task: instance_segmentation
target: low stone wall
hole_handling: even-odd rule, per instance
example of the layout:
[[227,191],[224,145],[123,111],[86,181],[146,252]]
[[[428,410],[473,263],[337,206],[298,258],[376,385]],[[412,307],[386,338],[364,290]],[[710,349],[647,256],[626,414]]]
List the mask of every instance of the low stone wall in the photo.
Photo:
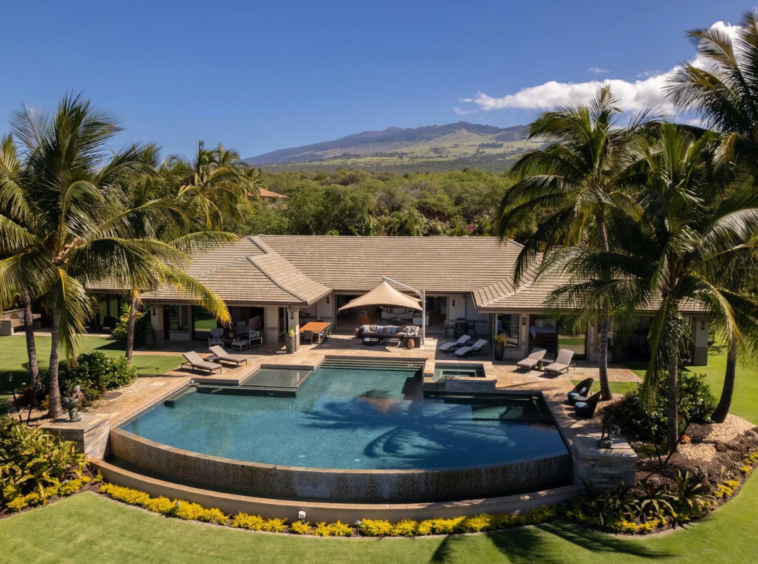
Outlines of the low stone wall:
[[151,471],[182,481],[207,487],[249,495],[287,499],[328,500],[332,502],[369,503],[400,501],[407,502],[452,499],[466,499],[495,496],[517,491],[532,491],[570,482],[572,474],[572,460],[569,454],[539,459],[532,459],[505,464],[472,468],[455,468],[436,470],[360,470],[299,468],[247,462],[200,454],[156,443],[120,429],[111,431],[111,451],[113,455]]
[[107,453],[110,428],[109,417],[104,415],[82,413],[80,422],[70,422],[66,416],[44,424],[41,428],[66,440],[74,442],[78,450],[91,458],[99,459],[104,457]]
[[281,500],[223,493],[186,486],[153,478],[126,470],[100,460],[91,461],[108,482],[146,492],[155,497],[161,496],[197,503],[209,508],[219,508],[226,514],[246,513],[260,515],[266,518],[286,518],[292,521],[297,520],[299,511],[305,511],[309,522],[333,522],[337,520],[352,523],[359,519],[385,519],[395,522],[405,519],[421,520],[435,518],[450,518],[488,513],[521,513],[540,507],[560,504],[578,495],[579,489],[573,485],[516,495],[451,502],[380,504],[350,504]]

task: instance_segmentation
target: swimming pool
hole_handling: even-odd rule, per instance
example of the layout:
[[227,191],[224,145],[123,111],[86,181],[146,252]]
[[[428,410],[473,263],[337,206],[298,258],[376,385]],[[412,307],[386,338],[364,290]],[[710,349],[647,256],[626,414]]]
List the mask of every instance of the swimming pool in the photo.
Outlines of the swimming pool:
[[304,381],[294,396],[277,397],[228,394],[221,390],[216,393],[199,393],[192,389],[172,401],[162,403],[122,426],[123,430],[143,438],[179,449],[228,459],[291,467],[362,470],[467,468],[503,464],[534,458],[545,458],[565,455],[569,452],[542,401],[535,398],[424,397],[421,378],[415,371],[396,369],[319,368]]

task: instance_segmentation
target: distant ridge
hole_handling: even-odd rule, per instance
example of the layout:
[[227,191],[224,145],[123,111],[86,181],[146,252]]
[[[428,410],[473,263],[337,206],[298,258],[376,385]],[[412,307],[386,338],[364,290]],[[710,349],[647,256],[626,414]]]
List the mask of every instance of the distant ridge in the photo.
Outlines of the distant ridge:
[[451,124],[409,128],[390,127],[381,131],[365,131],[334,140],[296,147],[277,150],[245,159],[246,163],[272,170],[281,169],[310,169],[333,168],[339,166],[353,166],[371,169],[430,168],[437,170],[465,166],[484,168],[507,168],[518,153],[528,148],[524,125],[503,128],[466,122],[458,122]]

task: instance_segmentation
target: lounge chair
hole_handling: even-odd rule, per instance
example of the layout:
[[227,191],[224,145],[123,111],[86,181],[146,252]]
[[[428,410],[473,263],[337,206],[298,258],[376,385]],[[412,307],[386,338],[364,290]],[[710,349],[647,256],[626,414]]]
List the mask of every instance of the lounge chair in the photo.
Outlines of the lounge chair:
[[439,350],[443,352],[453,352],[467,343],[472,340],[469,335],[462,335],[457,341],[453,341],[445,343],[439,347]]
[[529,372],[536,367],[544,357],[547,351],[544,349],[534,348],[528,357],[516,363],[517,368],[523,368],[528,370]]
[[213,360],[220,362],[225,362],[234,363],[237,367],[242,363],[248,364],[248,357],[241,355],[230,354],[225,351],[222,347],[218,346],[213,346],[209,348],[214,355]]
[[459,348],[455,351],[455,355],[459,357],[463,357],[475,354],[479,354],[483,352],[483,348],[489,343],[483,339],[478,339],[473,345],[469,346],[464,346]]
[[575,414],[581,418],[588,419],[593,417],[602,393],[598,392],[585,401],[578,401],[574,404]]
[[215,328],[210,330],[209,343],[209,347],[219,345],[223,346],[224,342],[224,328]]
[[197,353],[193,351],[193,352],[184,353],[184,357],[187,361],[181,365],[182,368],[187,367],[197,370],[201,370],[208,371],[211,375],[215,370],[222,371],[222,365],[217,363],[205,361],[199,357]]
[[594,382],[594,378],[588,378],[578,383],[572,391],[568,392],[568,400],[569,404],[574,405],[578,401],[586,401],[590,390]]
[[564,370],[568,373],[569,368],[576,366],[572,362],[574,351],[567,349],[563,349],[559,351],[555,361],[549,365],[544,367],[545,373],[552,374],[556,376],[561,374]]

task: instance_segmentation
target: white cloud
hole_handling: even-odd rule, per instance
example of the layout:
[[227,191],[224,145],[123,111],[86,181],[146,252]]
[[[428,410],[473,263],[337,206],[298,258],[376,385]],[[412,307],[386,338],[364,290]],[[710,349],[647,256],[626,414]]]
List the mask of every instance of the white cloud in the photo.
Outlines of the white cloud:
[[464,103],[469,103],[473,102],[472,98],[462,98],[464,99],[460,99],[459,102]]
[[658,70],[646,70],[641,72],[636,75],[637,78],[647,78],[655,76],[661,74],[662,71]]
[[479,112],[475,109],[469,110],[465,110],[457,107],[453,107],[453,111],[458,114],[461,115],[466,115]]
[[[510,108],[536,110],[548,109],[557,106],[575,105],[588,103],[600,87],[608,84],[619,101],[618,106],[625,111],[638,111],[651,106],[665,112],[673,113],[674,107],[665,95],[665,87],[673,74],[679,67],[675,67],[664,73],[649,71],[642,72],[634,82],[618,79],[609,79],[572,83],[551,81],[535,86],[524,88],[515,93],[497,97],[480,92],[473,98],[473,103],[480,109],[486,112],[494,110]],[[718,21],[710,28],[719,30],[734,37],[738,27]],[[695,67],[706,68],[707,62],[698,55],[690,61]],[[603,70],[593,66],[588,72],[602,72]],[[453,108],[460,115],[466,109]]]
[[591,67],[586,71],[588,72],[596,74],[605,74],[609,72],[609,70],[598,67]]

